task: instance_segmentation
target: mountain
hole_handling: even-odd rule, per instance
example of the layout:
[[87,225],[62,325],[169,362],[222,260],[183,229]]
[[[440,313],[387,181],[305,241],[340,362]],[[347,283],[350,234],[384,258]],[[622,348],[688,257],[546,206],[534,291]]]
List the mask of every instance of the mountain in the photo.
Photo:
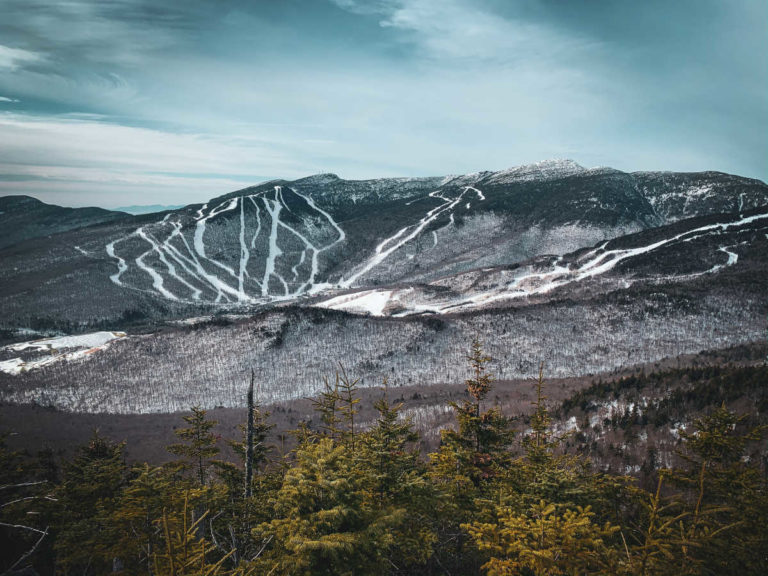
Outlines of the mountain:
[[0,249],[26,240],[77,229],[97,224],[116,221],[128,217],[123,213],[94,207],[80,208],[68,208],[47,204],[30,196],[17,195],[0,197]]
[[154,204],[152,205],[133,205],[115,208],[114,210],[131,214],[136,215],[149,214],[174,210],[184,207],[181,205],[164,205]]
[[[83,322],[83,318],[109,322],[138,312],[151,318],[192,316],[224,307],[251,307],[305,299],[321,292],[394,284],[425,283],[474,270],[514,265],[542,256],[559,256],[615,238],[675,222],[685,216],[736,213],[768,204],[768,187],[761,182],[724,174],[625,173],[608,168],[586,169],[571,161],[550,161],[498,172],[484,172],[460,176],[349,181],[327,173],[292,181],[272,181],[157,216],[147,215],[114,221],[108,225],[74,230],[52,241],[37,238],[0,253],[2,260],[0,299],[5,311],[2,321],[6,327],[28,327],[31,316],[39,323]],[[702,194],[703,186],[716,192]]]
[[768,185],[728,174],[627,173],[607,168],[586,169],[571,161],[551,161],[507,170],[457,176],[349,181],[332,174],[268,182],[164,214],[141,216],[27,241],[0,251],[0,301],[7,338],[22,330],[95,333],[89,338],[104,344],[63,347],[59,340],[0,349],[0,400],[35,403],[88,412],[152,412],[181,410],[190,405],[235,406],[241,402],[238,386],[254,368],[263,381],[262,392],[269,402],[314,395],[340,361],[369,386],[388,378],[392,386],[440,385],[462,370],[467,343],[476,335],[484,339],[500,379],[528,378],[543,360],[551,377],[579,377],[699,351],[757,342],[764,337],[768,287]]

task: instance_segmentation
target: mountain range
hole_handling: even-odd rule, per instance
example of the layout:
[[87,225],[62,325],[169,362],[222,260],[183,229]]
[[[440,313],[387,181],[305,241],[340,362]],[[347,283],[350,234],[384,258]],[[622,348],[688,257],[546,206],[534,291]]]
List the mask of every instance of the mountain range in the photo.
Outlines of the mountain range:
[[[106,211],[93,212],[47,207],[57,223],[41,226],[19,197],[0,198],[0,284],[1,328],[8,345],[0,351],[0,398],[14,402],[35,402],[77,411],[136,412],[176,411],[192,405],[233,406],[241,402],[237,386],[254,367],[261,376],[266,401],[286,400],[315,393],[340,361],[371,386],[387,377],[392,385],[441,384],[462,369],[467,342],[477,335],[486,342],[500,378],[525,378],[543,360],[552,376],[569,377],[598,373],[667,357],[758,341],[764,337],[768,286],[768,185],[756,180],[720,173],[623,172],[609,168],[587,169],[563,159],[494,172],[454,176],[350,181],[328,173],[292,181],[274,180],[179,209],[138,216]],[[29,334],[50,337],[50,341],[20,347]],[[72,333],[102,333],[73,345]]]

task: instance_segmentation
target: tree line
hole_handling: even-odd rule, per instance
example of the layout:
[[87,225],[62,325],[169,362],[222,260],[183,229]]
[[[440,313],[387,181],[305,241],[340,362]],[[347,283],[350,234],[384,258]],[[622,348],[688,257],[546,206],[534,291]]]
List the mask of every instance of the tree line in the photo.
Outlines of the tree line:
[[[768,479],[762,463],[747,458],[750,448],[764,437],[767,427],[754,427],[723,405],[700,417],[682,436],[679,466],[657,470],[653,489],[645,490],[634,479],[596,471],[585,456],[570,454],[564,449],[565,437],[554,434],[547,407],[542,366],[535,384],[536,398],[528,429],[515,435],[511,420],[487,399],[494,380],[487,367],[490,360],[475,339],[467,356],[471,372],[463,401],[452,403],[456,426],[442,431],[439,448],[423,457],[417,449],[418,436],[399,403],[390,402],[385,393],[376,402],[377,420],[363,427],[358,419],[358,382],[341,369],[314,401],[315,425],[301,423],[294,432],[295,448],[281,455],[270,444],[269,414],[254,401],[253,376],[248,393],[248,411],[240,439],[222,440],[205,410],[194,408],[175,432],[178,441],[168,447],[170,461],[160,466],[125,464],[125,446],[97,434],[59,467],[49,453],[31,459],[0,442],[0,574],[207,576],[410,574],[562,575],[615,574],[628,575],[768,574]],[[229,444],[233,458],[222,457],[221,442]]]

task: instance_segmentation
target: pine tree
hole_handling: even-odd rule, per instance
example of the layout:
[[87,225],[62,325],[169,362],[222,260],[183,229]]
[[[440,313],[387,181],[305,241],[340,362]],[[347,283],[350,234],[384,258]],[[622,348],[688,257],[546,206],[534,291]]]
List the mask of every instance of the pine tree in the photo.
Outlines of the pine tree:
[[182,442],[170,445],[167,451],[182,458],[182,467],[192,470],[200,486],[206,485],[210,462],[220,451],[217,445],[217,436],[213,434],[212,430],[218,422],[207,419],[207,412],[199,407],[192,407],[192,415],[184,416],[183,420],[188,423],[190,427],[175,430],[175,434]]
[[471,533],[478,550],[491,556],[482,567],[490,574],[600,574],[618,571],[620,561],[615,549],[619,527],[609,522],[607,516],[614,508],[613,503],[625,487],[621,482],[608,481],[601,475],[592,473],[587,462],[558,452],[563,440],[552,433],[550,416],[545,402],[543,368],[542,363],[535,386],[534,411],[530,418],[530,432],[521,439],[523,455],[511,463],[493,485],[489,495],[479,496],[475,503],[478,510],[475,520],[462,526]]
[[62,483],[56,493],[59,502],[56,521],[56,542],[57,564],[67,573],[77,573],[86,575],[110,573],[113,567],[112,540],[114,535],[111,530],[110,517],[116,508],[121,491],[126,479],[126,467],[124,461],[124,444],[116,444],[94,433],[88,445],[80,448],[73,459],[64,466]]
[[363,497],[361,477],[346,446],[328,437],[320,437],[315,441],[304,444],[295,451],[295,464],[287,471],[281,488],[276,496],[275,510],[277,517],[254,531],[255,538],[272,542],[270,550],[260,561],[272,566],[275,574],[343,574],[366,573],[368,550],[366,534],[367,523],[361,506]]
[[490,554],[490,559],[482,567],[489,576],[510,576],[520,574],[529,574],[533,576],[552,576],[614,574],[618,571],[618,554],[605,542],[618,531],[618,527],[609,524],[599,525],[594,520],[594,514],[589,507],[559,511],[554,504],[541,501],[521,515],[508,508],[500,507],[496,523],[477,523],[466,526],[479,549]]
[[133,572],[152,574],[155,555],[164,547],[163,533],[159,522],[165,509],[173,499],[177,484],[172,472],[165,468],[150,467],[147,463],[133,467],[132,477],[124,488],[109,519],[111,538],[112,556],[119,557],[124,569]]
[[304,429],[298,434],[299,444],[294,453],[295,463],[286,472],[282,485],[274,498],[274,518],[254,530],[255,539],[270,545],[256,564],[270,569],[275,574],[388,574],[424,564],[430,556],[434,536],[428,521],[431,490],[424,470],[412,445],[416,438],[409,421],[399,420],[399,405],[392,406],[383,398],[375,404],[380,416],[370,430],[360,433],[355,426],[357,380],[350,379],[342,370],[337,386],[327,388],[328,394],[315,405],[325,417],[323,430],[315,433]]
[[[164,508],[159,524],[163,534],[163,548],[153,554],[153,575],[158,576],[223,576],[228,573],[223,567],[231,554],[226,554],[217,559],[214,557],[215,548],[205,539],[198,535],[203,532],[202,525],[209,513],[197,514],[191,513],[194,507],[190,501],[190,492],[185,492],[181,509],[177,505],[171,510]],[[243,573],[239,570],[230,574]]]
[[508,466],[511,458],[509,450],[514,437],[510,419],[504,416],[496,406],[483,412],[481,404],[491,390],[493,376],[487,372],[486,365],[491,359],[483,353],[480,341],[474,339],[468,359],[472,375],[464,383],[470,399],[452,404],[457,418],[457,430],[442,430],[441,435],[441,444],[437,452],[430,454],[430,477],[437,488],[444,494],[439,507],[440,526],[438,531],[440,535],[437,554],[444,557],[443,563],[451,565],[454,571],[474,571],[478,565],[474,552],[466,549],[466,534],[461,525],[472,520],[477,510],[476,500],[487,495],[496,480]]
[[362,506],[375,511],[380,525],[387,525],[392,538],[391,544],[382,551],[393,571],[397,572],[424,565],[432,554],[432,547],[437,537],[432,527],[432,516],[437,495],[428,479],[425,466],[420,462],[418,453],[414,446],[419,437],[413,430],[411,419],[401,418],[402,403],[390,404],[385,394],[374,405],[379,415],[374,426],[359,438],[357,454],[358,466],[363,472],[366,496]]
[[765,436],[768,426],[748,426],[744,415],[737,415],[723,405],[693,422],[694,432],[681,431],[680,435],[684,442],[680,456],[685,464],[668,475],[672,484],[681,488],[684,505],[688,515],[681,527],[679,535],[680,552],[678,556],[680,561],[675,570],[680,573],[697,573],[704,569],[723,574],[768,573],[768,531],[765,520],[768,509],[768,489],[764,475],[746,450]]

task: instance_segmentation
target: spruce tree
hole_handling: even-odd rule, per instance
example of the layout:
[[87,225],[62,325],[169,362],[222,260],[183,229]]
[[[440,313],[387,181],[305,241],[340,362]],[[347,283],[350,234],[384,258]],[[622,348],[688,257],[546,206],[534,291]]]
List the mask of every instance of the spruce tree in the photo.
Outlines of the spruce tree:
[[175,430],[175,435],[182,441],[168,446],[168,452],[182,458],[181,462],[183,467],[192,471],[200,486],[206,486],[208,471],[211,461],[220,451],[217,445],[217,437],[212,431],[218,422],[207,419],[207,411],[194,406],[191,410],[192,414],[182,418],[190,427]]
[[461,403],[451,403],[457,418],[457,430],[448,429],[441,432],[441,444],[438,450],[430,456],[430,476],[434,484],[444,495],[440,502],[439,513],[439,540],[435,554],[444,558],[440,562],[451,566],[453,571],[473,571],[479,565],[474,551],[466,549],[467,536],[461,525],[472,520],[476,512],[478,499],[486,497],[497,479],[505,470],[511,459],[509,451],[514,435],[511,425],[511,419],[504,416],[497,406],[484,411],[481,405],[492,388],[493,377],[487,370],[486,366],[490,359],[482,350],[481,344],[476,338],[472,343],[468,358],[471,376],[465,382],[468,398]]
[[62,483],[56,493],[59,502],[55,527],[57,563],[65,572],[87,575],[97,575],[112,572],[114,558],[112,547],[113,534],[110,519],[117,506],[121,490],[126,480],[127,471],[124,461],[124,444],[116,444],[94,432],[89,443],[78,450],[74,458],[64,466]]

